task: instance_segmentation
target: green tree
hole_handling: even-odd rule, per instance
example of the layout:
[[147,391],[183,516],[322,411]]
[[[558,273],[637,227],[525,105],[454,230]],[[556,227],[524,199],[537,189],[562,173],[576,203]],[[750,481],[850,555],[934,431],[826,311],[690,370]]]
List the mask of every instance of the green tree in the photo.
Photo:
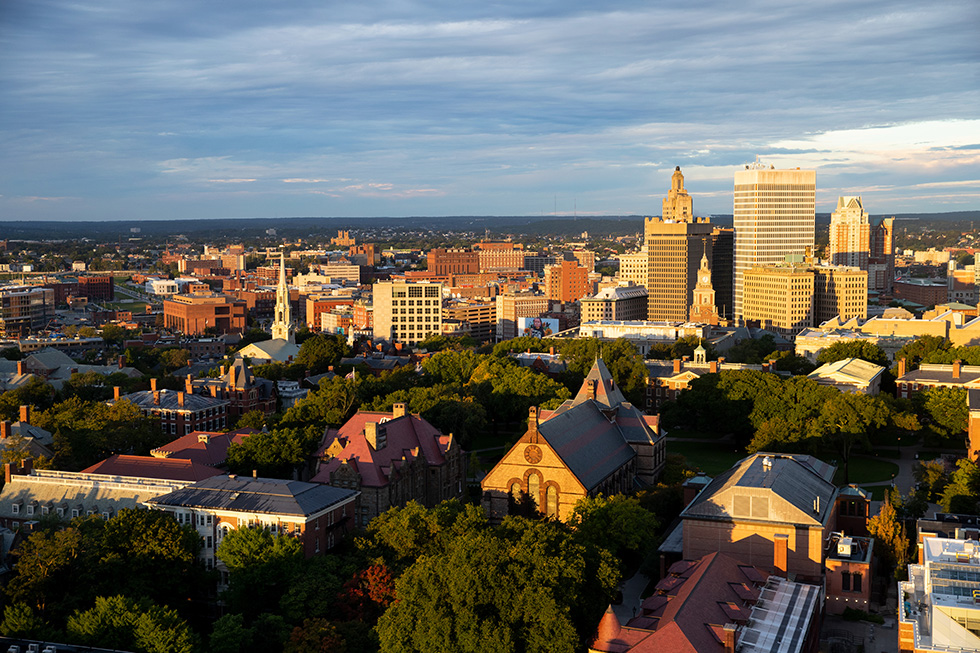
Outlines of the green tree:
[[18,388],[0,393],[0,419],[15,421],[19,419],[20,406],[29,405],[35,410],[44,410],[52,405],[55,395],[55,391],[53,387],[37,376],[32,376],[27,383]]
[[294,628],[284,648],[284,653],[349,653],[346,641],[337,629],[336,625],[324,618],[313,618],[304,620],[303,624]]
[[186,350],[179,348],[170,348],[163,350],[160,354],[160,362],[163,366],[165,371],[169,373],[186,366],[190,358],[190,353]]
[[256,433],[229,447],[227,454],[227,465],[232,472],[250,476],[254,470],[261,476],[275,478],[293,478],[294,472],[302,468],[309,463],[314,455],[322,434],[318,427],[312,425],[302,429],[291,427],[278,428],[271,431]]
[[49,534],[41,531],[33,534],[17,549],[17,563],[13,576],[4,591],[12,603],[24,604],[55,623],[67,616],[76,608],[92,600],[92,587],[97,580],[98,544],[83,536],[82,530],[75,526]]
[[49,628],[43,619],[39,617],[31,607],[24,603],[12,603],[5,608],[3,620],[0,626],[0,632],[4,637],[36,639],[44,637]]
[[934,352],[949,350],[951,343],[946,339],[939,336],[923,336],[915,340],[904,345],[895,355],[894,359],[896,363],[902,359],[906,359],[906,367],[907,371],[918,369],[920,362]]
[[937,461],[922,461],[915,466],[913,473],[918,486],[924,490],[929,501],[934,502],[939,500],[950,480],[946,471],[945,465],[941,462]]
[[980,501],[980,468],[973,462],[967,459],[960,459],[957,463],[957,468],[950,477],[950,482],[945,488],[940,499],[940,504],[946,512],[965,514],[975,514],[978,510],[978,501]]
[[874,343],[862,340],[839,341],[820,351],[817,358],[818,364],[822,365],[850,358],[857,358],[887,368],[889,364],[889,359],[886,353]]
[[312,374],[318,374],[328,371],[329,367],[338,365],[342,357],[349,355],[350,351],[342,335],[330,335],[318,333],[307,338],[302,344],[296,358],[297,362]]
[[575,531],[575,539],[583,545],[603,548],[613,557],[621,561],[621,571],[625,571],[631,564],[644,561],[654,550],[657,541],[650,535],[659,529],[658,519],[641,505],[639,498],[616,495],[610,497],[598,496],[581,499],[575,506],[569,523]]
[[876,397],[857,393],[843,392],[825,402],[820,417],[823,443],[833,448],[843,462],[844,484],[849,483],[849,463],[852,453],[856,449],[868,451],[871,447],[870,434],[888,423],[890,417],[886,404]]
[[913,399],[919,413],[927,418],[947,436],[957,436],[966,430],[967,424],[968,410],[966,400],[966,390],[962,388],[944,387],[931,387],[916,394]]
[[136,600],[122,596],[96,597],[95,606],[89,610],[76,612],[67,622],[67,634],[71,642],[85,645],[116,648],[144,653],[190,653],[195,650],[197,642],[196,637],[186,622],[181,619],[175,611],[163,608],[146,599]]
[[261,527],[247,527],[230,531],[223,537],[216,554],[229,570],[229,587],[224,596],[233,610],[242,614],[247,618],[277,608],[303,560],[303,548],[300,540],[286,535],[276,535]]
[[265,426],[266,420],[265,412],[255,409],[257,410],[251,410],[240,416],[235,426],[240,429],[243,428],[251,428],[256,430],[260,430]]

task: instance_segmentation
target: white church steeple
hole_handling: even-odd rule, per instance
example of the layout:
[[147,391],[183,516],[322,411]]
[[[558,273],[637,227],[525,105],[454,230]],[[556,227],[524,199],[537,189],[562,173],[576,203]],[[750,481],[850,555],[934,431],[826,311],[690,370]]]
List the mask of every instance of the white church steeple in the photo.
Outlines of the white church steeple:
[[293,324],[291,318],[288,287],[286,281],[284,252],[281,251],[279,278],[276,294],[275,318],[272,327],[272,338],[275,340],[285,340],[290,342],[294,342]]

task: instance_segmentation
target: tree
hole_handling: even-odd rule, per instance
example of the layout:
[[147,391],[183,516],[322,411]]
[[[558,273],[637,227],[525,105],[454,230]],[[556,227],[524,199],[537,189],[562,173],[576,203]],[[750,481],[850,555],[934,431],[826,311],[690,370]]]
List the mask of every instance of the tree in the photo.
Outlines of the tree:
[[305,367],[311,374],[315,375],[328,371],[329,367],[338,365],[341,359],[349,354],[350,350],[342,336],[338,335],[329,335],[318,333],[310,336],[303,341],[296,359],[298,363]]
[[27,383],[18,388],[0,393],[0,419],[16,421],[19,416],[20,407],[25,405],[42,410],[51,406],[55,396],[55,391],[53,387],[37,376],[32,376]]
[[863,340],[851,340],[837,342],[819,352],[817,359],[819,365],[831,363],[850,358],[857,358],[887,368],[890,362],[886,353],[874,343]]
[[86,645],[116,648],[148,653],[192,653],[196,646],[196,638],[187,623],[180,618],[175,611],[163,608],[146,599],[136,600],[122,596],[98,597],[93,608],[75,613],[67,622],[67,633],[71,642]]
[[868,520],[868,530],[870,535],[876,539],[876,549],[883,562],[888,566],[896,568],[896,577],[903,578],[908,558],[909,543],[904,525],[898,518],[897,511],[890,501],[886,500],[882,503],[879,513]]
[[284,648],[284,653],[347,653],[349,649],[344,638],[333,623],[323,618],[305,619],[302,626],[294,628]]
[[925,416],[947,436],[956,436],[966,430],[968,413],[966,398],[966,390],[958,387],[931,387],[916,394],[913,398],[920,414]]
[[190,358],[190,353],[186,350],[179,348],[170,348],[162,351],[160,355],[160,361],[163,366],[165,371],[168,373],[186,366]]
[[303,560],[279,603],[279,613],[291,624],[300,624],[306,618],[336,618],[338,610],[346,610],[347,606],[337,598],[342,591],[345,583],[355,575],[357,568],[351,561],[337,554],[322,556],[315,556]]
[[942,462],[936,461],[923,461],[916,464],[913,473],[918,486],[926,493],[927,499],[931,502],[935,502],[939,500],[950,480],[947,475],[945,466]]
[[844,476],[844,484],[849,483],[849,462],[854,448],[869,450],[871,446],[869,434],[885,425],[889,420],[889,414],[885,404],[877,398],[862,394],[843,392],[825,402],[820,418],[824,434],[822,439],[823,443],[833,448],[843,462]]
[[656,540],[650,536],[659,528],[659,522],[653,514],[642,507],[638,498],[619,495],[608,497],[598,496],[581,499],[575,506],[569,523],[575,531],[575,540],[586,546],[602,547],[621,562],[621,571],[625,571],[630,562],[639,563],[652,553]]
[[343,612],[348,620],[360,621],[370,625],[374,625],[383,612],[393,603],[396,597],[394,578],[389,570],[384,565],[372,565],[357,573],[345,584],[339,594],[338,599]]
[[904,345],[895,355],[894,359],[896,363],[902,359],[906,359],[906,370],[910,371],[918,369],[920,362],[925,358],[934,352],[948,350],[952,344],[945,338],[938,336],[923,336],[915,340]]
[[227,454],[227,465],[230,470],[238,474],[249,475],[254,471],[265,477],[290,479],[294,477],[294,473],[310,461],[319,443],[322,432],[318,427],[311,425],[303,429],[290,427],[278,428],[271,431],[256,433],[238,443],[234,443],[229,446]]
[[949,483],[944,490],[940,500],[940,504],[946,512],[965,514],[975,514],[978,509],[978,501],[980,501],[980,468],[973,462],[967,459],[960,459],[957,463],[957,470],[951,475]]
[[30,606],[24,603],[14,603],[7,606],[4,611],[3,621],[0,625],[0,631],[5,637],[34,639],[43,637],[48,628],[47,624],[40,618]]
[[80,527],[71,527],[49,534],[41,532],[32,534],[17,550],[18,565],[5,591],[11,602],[26,605],[43,617],[47,617],[56,622],[68,615],[76,608],[92,600],[91,588],[96,581],[97,544],[83,537]]
[[261,527],[247,527],[229,531],[223,538],[217,550],[217,555],[229,570],[230,582],[225,597],[234,610],[248,617],[276,608],[300,565],[303,558],[303,548],[300,540],[286,535],[276,535]]
[[256,430],[260,430],[265,426],[266,418],[265,413],[262,411],[257,409],[255,410],[251,410],[240,416],[235,426],[240,429],[243,428],[251,428]]

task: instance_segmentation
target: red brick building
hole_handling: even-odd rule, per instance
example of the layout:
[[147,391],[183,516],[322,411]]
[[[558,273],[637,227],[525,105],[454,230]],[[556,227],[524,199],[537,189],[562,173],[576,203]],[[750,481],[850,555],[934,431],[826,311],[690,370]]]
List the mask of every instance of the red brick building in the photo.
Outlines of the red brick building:
[[588,280],[588,270],[576,261],[563,261],[559,264],[545,268],[545,279],[546,295],[549,299],[569,303],[591,294],[592,287]]
[[78,291],[81,296],[93,301],[114,301],[114,281],[112,276],[80,276],[78,279]]
[[157,379],[151,379],[151,390],[134,392],[126,395],[121,395],[119,387],[114,388],[115,396],[111,403],[122,400],[129,401],[136,405],[144,415],[159,419],[162,431],[174,435],[183,435],[196,431],[215,431],[227,427],[227,413],[228,401],[212,397],[196,395],[183,391],[157,390]]
[[246,302],[230,298],[224,295],[176,295],[164,301],[164,326],[187,335],[203,335],[208,328],[214,328],[221,334],[243,333],[246,326]]
[[480,257],[478,252],[460,248],[437,248],[429,251],[427,255],[427,271],[434,275],[467,274],[476,274],[480,272]]

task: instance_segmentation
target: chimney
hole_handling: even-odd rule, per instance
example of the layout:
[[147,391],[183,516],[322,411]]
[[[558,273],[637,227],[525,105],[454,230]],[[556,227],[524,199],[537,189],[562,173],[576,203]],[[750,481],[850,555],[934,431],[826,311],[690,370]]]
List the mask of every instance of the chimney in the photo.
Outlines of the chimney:
[[529,441],[534,444],[538,443],[539,436],[538,429],[538,408],[534,406],[529,407],[528,429]]
[[3,420],[0,424],[0,440],[4,440],[8,438],[12,434],[11,427],[11,422],[8,420]]
[[118,368],[122,370],[125,366],[125,356],[121,355],[118,358]]
[[709,364],[709,373],[717,373],[718,371],[718,361],[710,361]]
[[952,371],[952,379],[960,379],[961,365],[962,361],[958,359],[953,362]]
[[178,395],[178,406],[180,407],[184,407],[185,405],[185,392],[179,390]]
[[150,390],[156,392],[158,389],[157,382],[157,378],[151,378],[150,381]]
[[154,390],[152,391],[153,395],[153,401],[154,405],[160,405],[160,391]]
[[689,361],[690,359],[690,357],[685,355],[686,356],[682,356],[682,361],[685,363]]
[[900,378],[906,375],[906,358],[901,358],[898,363],[898,377]]
[[680,359],[674,359],[673,362],[673,373],[676,374],[681,372],[682,366],[682,360]]
[[402,417],[406,415],[406,403],[393,403],[393,417],[395,418]]
[[253,469],[252,471],[252,475],[253,479],[257,479],[257,469]]
[[28,405],[21,405],[19,412],[19,421],[24,425],[30,425],[30,421],[31,407]]
[[724,357],[719,357],[717,360],[717,361],[720,367],[725,361],[727,359]]
[[213,398],[217,398],[219,388],[214,385],[209,386],[209,387],[211,395]]
[[24,362],[22,361],[17,361],[17,375],[21,375],[25,374]]
[[549,354],[553,356],[555,352],[553,346],[549,347]]
[[378,451],[384,449],[386,445],[386,436],[385,427],[375,422],[365,422],[365,437],[374,450]]
[[121,397],[121,387],[119,386],[114,386],[113,389],[113,396],[114,400],[119,400]]
[[193,374],[188,374],[186,378],[185,385],[185,392],[188,394],[193,394]]
[[783,533],[778,533],[774,535],[774,552],[773,565],[775,570],[774,573],[784,578],[787,576],[788,535]]
[[726,623],[723,627],[724,647],[725,653],[735,653],[737,624],[733,623]]

